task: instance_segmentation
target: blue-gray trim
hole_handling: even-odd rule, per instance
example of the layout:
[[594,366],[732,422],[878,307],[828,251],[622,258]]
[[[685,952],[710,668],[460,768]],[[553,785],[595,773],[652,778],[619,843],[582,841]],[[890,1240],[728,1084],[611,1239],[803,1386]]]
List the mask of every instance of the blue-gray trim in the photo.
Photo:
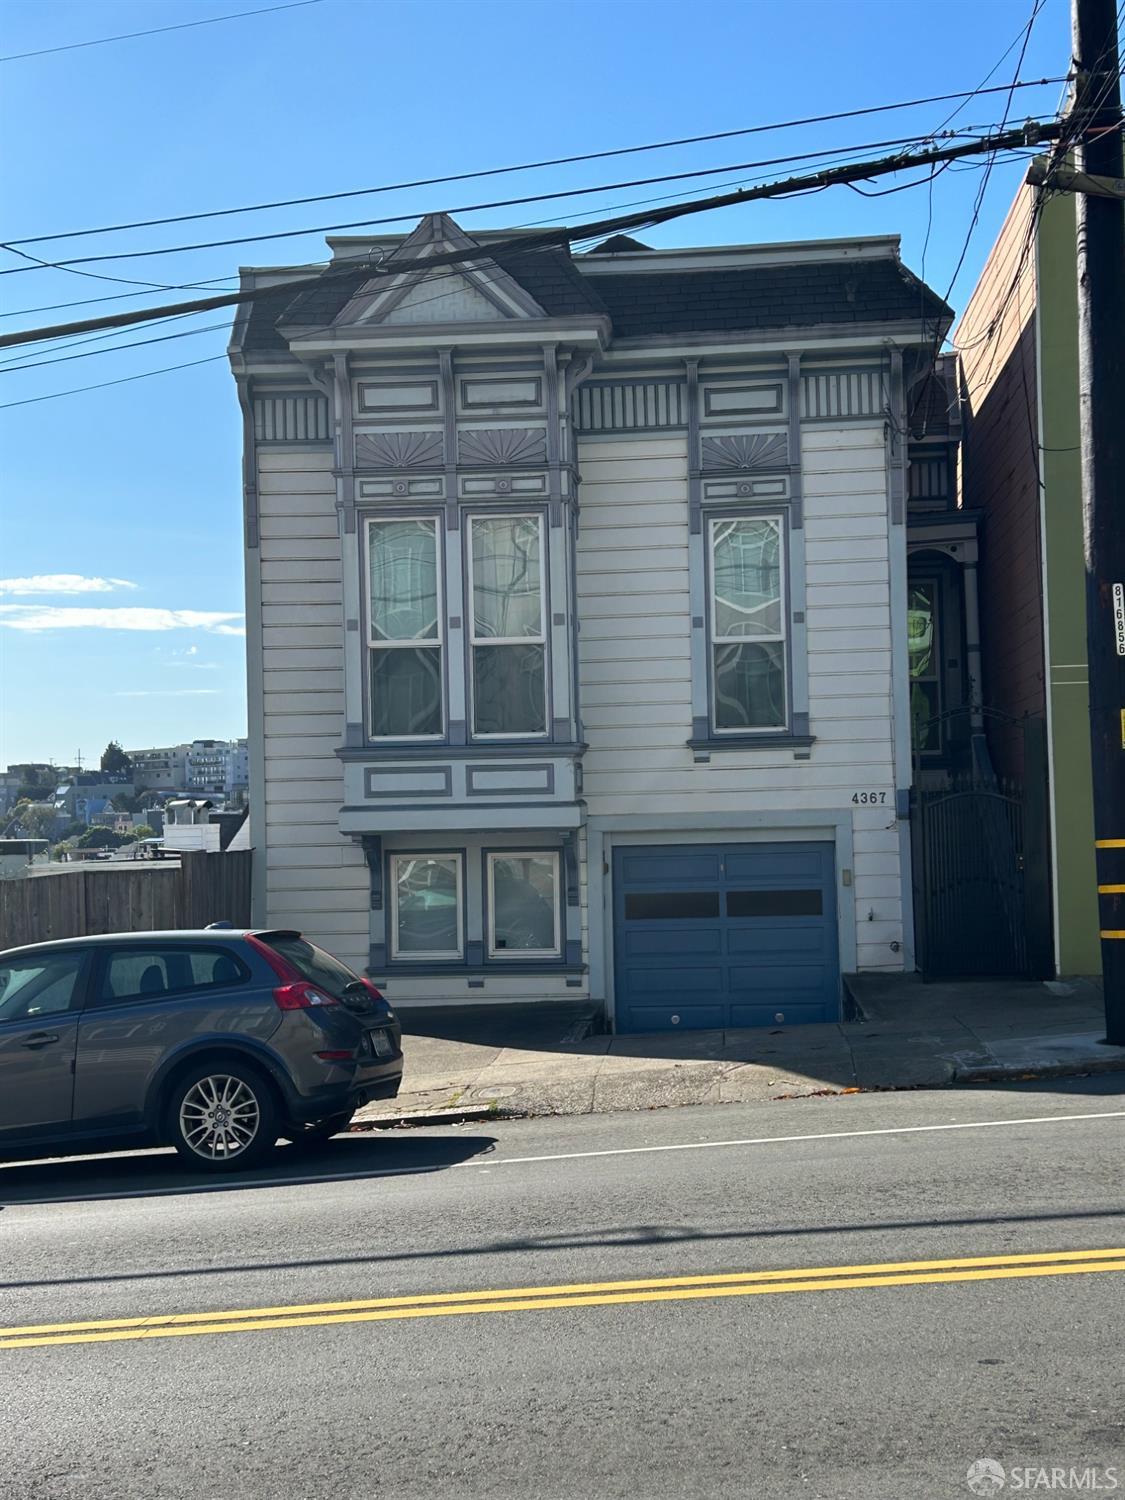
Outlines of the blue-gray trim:
[[439,367],[442,392],[445,471],[445,524],[447,532],[459,529],[459,515],[457,501],[457,424],[455,392],[455,376],[451,350],[442,348],[439,352]]
[[[436,414],[440,410],[438,381],[423,375],[412,377],[404,375],[398,377],[397,382],[356,379],[356,404],[361,415],[377,414],[381,413],[392,419],[400,413],[432,412]],[[429,398],[423,401],[402,403],[381,403],[367,404],[365,398],[368,393],[412,387],[428,388]]]
[[860,367],[811,369],[801,375],[800,410],[802,421],[837,424],[852,421],[869,421],[882,415],[882,372],[878,363]]
[[588,966],[581,962],[580,956],[576,959],[532,961],[500,960],[474,965],[454,963],[395,961],[369,965],[370,971],[386,975],[388,983],[395,978],[437,978],[454,974],[459,977],[469,976],[470,987],[483,987],[483,983],[474,985],[473,978],[494,979],[508,975],[550,977],[588,973]]
[[789,476],[791,504],[791,526],[793,530],[803,529],[803,494],[800,395],[800,376],[801,354],[788,355],[789,419]]
[[566,904],[570,907],[578,907],[580,903],[580,881],[576,832],[572,830],[564,835],[562,845],[566,892]]
[[688,492],[690,533],[699,535],[702,531],[702,515],[701,511],[702,495],[702,478],[700,465],[698,359],[686,359],[685,363],[686,377],[686,398],[688,437]]
[[305,390],[255,391],[253,409],[256,442],[260,444],[284,444],[297,446],[324,445],[331,442],[330,418],[326,396]]
[[355,433],[354,464],[357,469],[383,469],[397,471],[420,469],[430,470],[443,468],[446,462],[443,434],[432,429],[404,430],[381,429]]
[[457,435],[457,460],[459,467],[469,468],[484,467],[492,468],[501,467],[510,469],[541,468],[546,465],[548,448],[546,427],[494,427],[490,428],[459,428]]
[[[482,411],[486,412],[525,409],[541,410],[543,406],[543,376],[531,366],[516,373],[499,370],[494,373],[479,372],[471,376],[460,374],[460,409],[464,411]],[[517,383],[521,381],[534,384],[535,397],[503,400],[476,401],[469,399],[468,390],[472,385],[493,385],[499,383]]]
[[478,759],[484,762],[494,759],[499,761],[522,756],[580,757],[588,747],[584,742],[555,743],[538,739],[526,741],[485,741],[456,745],[438,742],[402,742],[380,741],[358,746],[342,745],[335,750],[336,757],[345,762],[366,761],[374,762],[441,759],[446,760]]
[[[731,751],[764,750],[793,747],[808,747],[815,743],[816,737],[808,733],[765,730],[759,733],[711,735],[689,739],[687,745],[694,750],[707,751]],[[795,716],[803,719],[807,723],[807,715]]]
[[403,796],[419,797],[448,798],[452,796],[452,767],[448,765],[429,767],[424,774],[442,774],[443,780],[442,786],[431,791],[413,787],[405,788],[401,791],[380,791],[374,789],[374,777],[392,778],[396,776],[416,778],[423,773],[419,768],[369,767],[364,772],[364,797],[370,799],[383,799],[394,800],[398,805]]
[[892,526],[903,526],[906,516],[905,458],[907,445],[906,412],[903,376],[903,357],[901,349],[892,349],[890,353],[890,409],[887,435],[890,520]]
[[[521,797],[538,793],[554,796],[555,790],[555,767],[552,761],[511,766],[506,766],[501,763],[493,765],[471,765],[466,768],[466,797]],[[506,771],[519,774],[543,772],[543,785],[527,788],[512,785],[487,788],[478,788],[475,784],[475,777],[480,774],[494,775]]]
[[[703,409],[701,414],[704,419],[727,422],[768,421],[784,416],[784,382],[748,382],[743,386],[734,385],[730,381],[714,382],[708,380],[703,389]],[[712,396],[714,391],[722,391],[726,394],[736,396],[742,393],[766,389],[775,392],[775,401],[772,407],[748,405],[741,408],[729,407],[725,410],[712,410]]]
[[[482,811],[490,806],[501,807],[505,810],[547,809],[553,811],[572,807],[574,804],[553,800],[536,800],[516,804],[482,802],[480,806]],[[434,803],[399,803],[395,802],[393,809],[387,809],[396,813],[403,812],[419,812],[430,813]],[[345,804],[339,808],[339,814],[372,814],[373,810],[364,804],[355,805]],[[419,830],[430,833],[443,831],[436,829]],[[453,831],[464,833],[464,829],[459,828]]]
[[383,910],[383,856],[381,836],[377,834],[361,835],[360,842],[369,871],[370,897],[370,910]]
[[258,549],[260,542],[260,524],[255,427],[252,399],[250,395],[248,382],[244,379],[238,379],[235,384],[242,413],[243,427],[243,454],[242,467],[243,489],[244,533],[246,549]]
[[686,425],[685,405],[686,387],[678,371],[665,380],[600,380],[584,383],[576,390],[573,411],[574,428],[583,434],[656,431],[682,428]]

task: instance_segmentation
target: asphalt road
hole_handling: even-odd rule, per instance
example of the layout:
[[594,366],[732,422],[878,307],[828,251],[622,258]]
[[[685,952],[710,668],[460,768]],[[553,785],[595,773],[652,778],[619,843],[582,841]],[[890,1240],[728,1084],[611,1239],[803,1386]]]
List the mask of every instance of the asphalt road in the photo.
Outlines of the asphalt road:
[[215,1190],[160,1153],[0,1167],[0,1495],[6,1500],[367,1500],[371,1497],[540,1497],[544,1500],[702,1496],[923,1500],[966,1495],[969,1464],[987,1457],[1005,1468],[1006,1489],[1125,1491],[1122,1335],[1125,1322],[1125,1081],[1111,1077],[1006,1089],[866,1095],[339,1138],[316,1160],[286,1148],[266,1171]]

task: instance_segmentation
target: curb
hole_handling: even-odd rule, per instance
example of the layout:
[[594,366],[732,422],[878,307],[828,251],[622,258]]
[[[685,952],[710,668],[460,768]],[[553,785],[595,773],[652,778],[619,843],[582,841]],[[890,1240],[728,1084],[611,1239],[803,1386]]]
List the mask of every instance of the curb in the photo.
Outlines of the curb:
[[1043,1065],[1032,1068],[1015,1065],[996,1065],[954,1070],[951,1081],[954,1085],[1004,1081],[1028,1081],[1044,1078],[1080,1076],[1125,1072],[1125,1057],[1110,1057]]
[[456,1124],[516,1117],[523,1112],[506,1110],[492,1104],[486,1104],[391,1114],[353,1122],[346,1133],[362,1133],[385,1129]]

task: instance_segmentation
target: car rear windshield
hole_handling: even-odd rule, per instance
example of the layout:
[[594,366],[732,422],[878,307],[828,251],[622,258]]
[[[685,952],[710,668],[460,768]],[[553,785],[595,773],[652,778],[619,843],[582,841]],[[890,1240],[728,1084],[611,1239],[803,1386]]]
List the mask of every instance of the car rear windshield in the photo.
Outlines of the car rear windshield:
[[347,985],[355,983],[358,976],[334,957],[303,938],[283,935],[267,935],[260,939],[287,961],[305,980],[318,986],[335,998],[341,998]]

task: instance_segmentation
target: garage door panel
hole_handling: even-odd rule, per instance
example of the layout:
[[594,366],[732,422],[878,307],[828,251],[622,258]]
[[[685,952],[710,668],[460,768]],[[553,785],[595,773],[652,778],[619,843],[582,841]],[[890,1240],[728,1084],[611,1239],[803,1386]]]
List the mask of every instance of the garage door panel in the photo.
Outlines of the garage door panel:
[[725,1024],[726,1007],[721,1005],[705,1006],[678,1005],[665,1007],[645,1006],[632,1008],[629,1030],[635,1032],[711,1029],[721,1029]]
[[819,849],[808,850],[799,845],[770,846],[778,852],[767,856],[758,850],[743,852],[736,850],[727,853],[725,860],[727,884],[744,879],[754,884],[786,885],[806,879],[812,884],[819,884],[823,874],[824,861]]
[[787,1024],[838,1019],[840,989],[836,927],[833,848],[825,843],[674,845],[618,849],[614,856],[614,938],[617,1029],[628,1032],[776,1024],[779,1014]]
[[667,959],[717,957],[723,952],[723,935],[718,928],[697,929],[685,926],[673,930],[667,929],[651,930],[628,925],[622,938],[626,960],[650,958],[663,962]]
[[656,886],[671,890],[676,889],[679,882],[717,884],[720,873],[720,856],[717,851],[708,849],[698,850],[686,845],[683,849],[671,850],[623,852],[619,858],[627,888],[642,886],[652,889]]
[[665,963],[659,966],[647,967],[627,966],[624,971],[629,991],[638,996],[661,994],[679,994],[709,997],[721,995],[723,991],[723,968],[716,966],[711,968],[688,964],[671,966]]
[[830,961],[834,953],[834,945],[829,934],[824,931],[824,923],[799,927],[773,927],[750,930],[743,928],[728,928],[725,934],[725,950],[732,959],[741,960],[759,957],[769,962],[783,962],[792,957],[794,961],[806,963],[812,958],[821,963]]
[[726,1024],[731,1027],[750,1027],[818,1023],[824,1020],[824,1006],[821,998],[807,1004],[787,998],[783,1001],[779,1000],[776,1004],[733,1004],[730,1008],[730,1019]]

